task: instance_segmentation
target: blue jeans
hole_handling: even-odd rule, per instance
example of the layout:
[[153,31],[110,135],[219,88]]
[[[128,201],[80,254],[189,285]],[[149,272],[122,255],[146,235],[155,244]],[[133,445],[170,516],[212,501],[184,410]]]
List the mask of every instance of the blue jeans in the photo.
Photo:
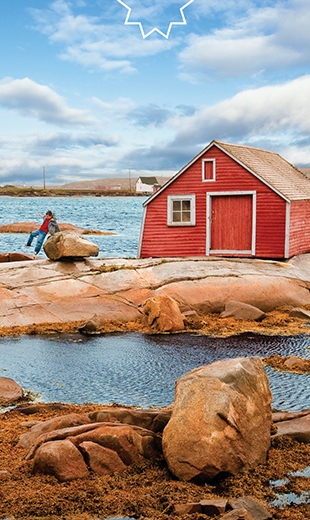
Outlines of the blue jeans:
[[26,246],[31,246],[32,242],[35,237],[37,237],[37,242],[35,248],[35,253],[38,254],[42,246],[47,233],[39,229],[30,233]]

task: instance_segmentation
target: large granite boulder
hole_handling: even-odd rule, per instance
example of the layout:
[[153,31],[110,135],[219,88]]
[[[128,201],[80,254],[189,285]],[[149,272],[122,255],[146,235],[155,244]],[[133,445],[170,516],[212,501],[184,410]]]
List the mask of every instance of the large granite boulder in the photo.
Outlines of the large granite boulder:
[[16,382],[12,378],[0,377],[0,405],[8,405],[14,403],[23,397],[24,392],[21,386]]
[[58,260],[64,258],[82,258],[92,256],[98,256],[99,251],[99,247],[94,243],[75,232],[71,231],[61,231],[48,238],[44,244],[43,248],[48,258],[52,260]]
[[169,468],[174,475],[183,481],[207,482],[218,476],[236,474],[240,471],[265,462],[270,445],[272,417],[271,408],[271,394],[267,377],[262,362],[259,358],[238,358],[218,362],[195,369],[181,377],[176,384],[174,405],[171,418],[163,432],[163,452]]

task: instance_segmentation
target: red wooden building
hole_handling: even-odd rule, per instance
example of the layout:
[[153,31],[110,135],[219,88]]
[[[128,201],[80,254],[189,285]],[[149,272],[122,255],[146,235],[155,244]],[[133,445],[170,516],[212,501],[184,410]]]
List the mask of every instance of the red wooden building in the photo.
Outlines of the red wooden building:
[[251,147],[213,141],[144,203],[144,214],[139,247],[139,257],[163,257],[218,256],[272,258],[286,258],[310,251],[310,181],[306,175],[275,153]]

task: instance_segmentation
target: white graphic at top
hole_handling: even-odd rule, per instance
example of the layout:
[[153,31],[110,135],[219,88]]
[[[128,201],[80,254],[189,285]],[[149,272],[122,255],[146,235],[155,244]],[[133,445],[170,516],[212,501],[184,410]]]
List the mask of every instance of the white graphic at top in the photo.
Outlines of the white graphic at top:
[[[158,27],[154,27],[147,32],[145,32],[142,21],[130,21],[132,14],[132,8],[126,3],[122,0],[116,0],[121,4],[128,10],[124,24],[125,25],[138,25],[140,29],[143,39],[147,38],[149,36],[153,33],[156,32],[165,38],[168,39],[173,25],[188,25],[183,11],[187,7],[195,0],[190,0],[182,6],[179,10],[181,17],[182,21],[171,21],[166,32],[161,31]],[[132,3],[131,0],[128,0],[129,3]]]

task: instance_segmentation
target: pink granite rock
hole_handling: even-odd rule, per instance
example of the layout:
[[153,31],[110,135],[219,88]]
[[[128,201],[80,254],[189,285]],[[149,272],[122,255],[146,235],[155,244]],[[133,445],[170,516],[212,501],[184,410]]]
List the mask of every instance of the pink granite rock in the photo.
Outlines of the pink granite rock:
[[60,440],[58,441],[48,442],[39,447],[35,454],[33,468],[33,473],[47,474],[55,476],[61,482],[82,478],[86,478],[89,474],[88,468],[80,451],[68,440]]
[[175,400],[171,418],[163,432],[163,453],[171,472],[180,479],[186,481],[207,482],[219,475],[236,474],[242,470],[254,467],[260,463],[265,462],[270,445],[271,413],[271,394],[268,381],[262,362],[259,358],[239,358],[221,361],[195,369],[181,377],[176,383]]

